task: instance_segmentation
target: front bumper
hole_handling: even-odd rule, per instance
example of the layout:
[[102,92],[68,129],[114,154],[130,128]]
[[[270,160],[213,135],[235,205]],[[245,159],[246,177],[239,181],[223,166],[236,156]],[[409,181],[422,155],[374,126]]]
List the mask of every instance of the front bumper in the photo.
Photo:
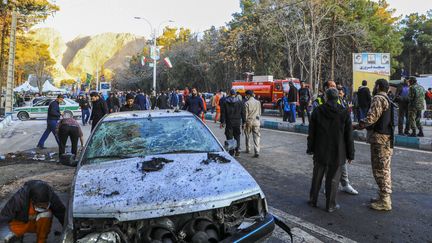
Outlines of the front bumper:
[[272,214],[267,214],[267,216],[261,220],[256,221],[256,223],[245,229],[239,231],[230,237],[221,242],[225,243],[232,242],[236,243],[241,242],[256,242],[264,239],[270,236],[275,228],[275,220]]

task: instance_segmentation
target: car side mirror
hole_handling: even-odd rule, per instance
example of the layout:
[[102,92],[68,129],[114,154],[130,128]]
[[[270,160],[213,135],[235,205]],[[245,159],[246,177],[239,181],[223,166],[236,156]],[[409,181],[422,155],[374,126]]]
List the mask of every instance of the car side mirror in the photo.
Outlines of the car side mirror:
[[234,139],[229,139],[231,140],[226,140],[224,144],[224,147],[226,151],[229,151],[234,150],[237,146],[237,141]]

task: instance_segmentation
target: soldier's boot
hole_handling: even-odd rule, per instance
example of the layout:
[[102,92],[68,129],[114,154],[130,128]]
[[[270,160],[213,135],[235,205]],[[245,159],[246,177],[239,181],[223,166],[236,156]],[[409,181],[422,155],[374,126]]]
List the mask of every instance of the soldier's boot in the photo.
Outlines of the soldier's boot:
[[424,137],[423,130],[421,127],[419,130],[419,133],[416,135],[419,137]]
[[386,195],[380,195],[380,199],[377,201],[370,204],[370,208],[375,209],[373,210],[384,211],[388,211],[392,210],[392,207],[391,198],[389,194],[384,194]]
[[417,136],[416,131],[416,129],[412,129],[412,133],[408,136],[412,137],[416,137]]

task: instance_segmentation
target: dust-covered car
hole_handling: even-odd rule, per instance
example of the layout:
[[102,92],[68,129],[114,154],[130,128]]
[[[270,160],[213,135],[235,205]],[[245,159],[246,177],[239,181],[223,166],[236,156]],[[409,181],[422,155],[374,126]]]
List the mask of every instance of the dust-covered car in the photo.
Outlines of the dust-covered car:
[[275,219],[268,211],[265,197],[259,186],[249,173],[232,157],[225,150],[205,124],[195,116],[188,112],[158,111],[138,111],[134,112],[115,113],[105,116],[92,133],[83,151],[74,177],[69,205],[67,221],[63,235],[63,242],[253,242],[264,239],[271,234],[275,226]]
[[[47,118],[49,104],[57,98],[54,97],[44,97],[35,103],[28,106],[22,107],[17,107],[13,109],[13,112],[16,117],[21,120],[26,120],[38,118]],[[70,116],[77,117],[81,116],[81,110],[79,104],[73,100],[66,97],[61,104],[60,102],[60,112],[70,114]]]

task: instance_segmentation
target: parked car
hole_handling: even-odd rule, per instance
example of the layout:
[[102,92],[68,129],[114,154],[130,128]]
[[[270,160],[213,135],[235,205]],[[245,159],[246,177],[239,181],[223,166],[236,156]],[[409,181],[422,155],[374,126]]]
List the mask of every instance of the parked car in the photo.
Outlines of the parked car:
[[[73,181],[66,225],[62,237],[62,242],[249,242],[259,241],[270,236],[275,226],[275,219],[268,211],[264,194],[255,180],[234,158],[230,156],[205,124],[195,116],[185,111],[175,112],[157,111],[134,111],[109,114],[100,121],[90,137],[82,152]],[[236,143],[228,143],[227,149],[231,149]]]
[[[38,118],[47,118],[48,107],[50,103],[55,100],[55,97],[45,97],[34,104],[30,104],[29,106],[22,107],[18,107],[14,108],[14,115],[16,115],[18,119],[22,120],[26,120]],[[65,97],[64,102],[60,104],[60,108],[61,112],[68,113],[75,117],[81,116],[81,110],[79,104],[73,100],[66,98]]]
[[207,110],[211,110],[212,106],[211,102],[211,98],[215,95],[212,93],[203,93],[204,97],[205,97],[205,101],[207,106]]

